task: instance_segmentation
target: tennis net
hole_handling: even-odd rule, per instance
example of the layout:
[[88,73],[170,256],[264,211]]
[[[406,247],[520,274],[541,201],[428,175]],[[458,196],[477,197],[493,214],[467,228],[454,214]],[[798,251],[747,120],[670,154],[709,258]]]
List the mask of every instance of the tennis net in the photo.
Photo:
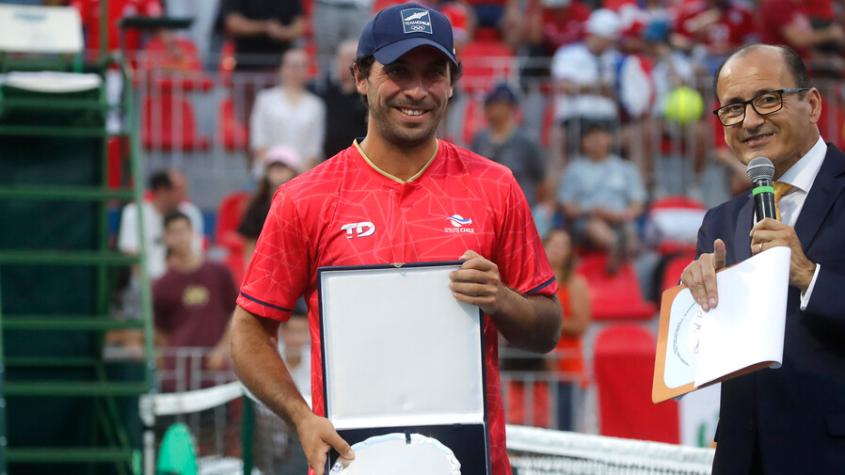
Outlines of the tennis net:
[[[162,423],[184,422],[194,438],[199,473],[219,475],[240,473],[265,474],[304,473],[304,459],[298,446],[295,432],[264,406],[250,398],[238,381],[210,388],[178,393],[150,395],[142,398],[141,411],[146,426],[145,441],[146,456],[145,473],[156,474],[155,455],[159,453]],[[714,450],[528,427],[508,425],[508,453],[516,475],[606,475],[673,474],[693,475],[710,473]]]
[[711,473],[714,450],[645,441],[625,439],[520,426],[507,426],[507,441],[509,457],[517,475],[608,475],[673,474],[694,475]]

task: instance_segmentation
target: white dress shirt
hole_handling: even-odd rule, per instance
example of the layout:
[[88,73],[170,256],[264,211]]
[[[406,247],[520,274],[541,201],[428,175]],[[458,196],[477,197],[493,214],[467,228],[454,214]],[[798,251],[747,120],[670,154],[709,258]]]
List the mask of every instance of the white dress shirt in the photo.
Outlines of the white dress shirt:
[[[794,189],[780,199],[778,205],[781,215],[781,221],[793,228],[796,222],[825,158],[827,150],[827,146],[821,136],[814,146],[797,162],[784,173],[778,181],[792,185]],[[814,275],[806,291],[801,294],[800,310],[805,310],[809,302],[821,265],[816,264]]]

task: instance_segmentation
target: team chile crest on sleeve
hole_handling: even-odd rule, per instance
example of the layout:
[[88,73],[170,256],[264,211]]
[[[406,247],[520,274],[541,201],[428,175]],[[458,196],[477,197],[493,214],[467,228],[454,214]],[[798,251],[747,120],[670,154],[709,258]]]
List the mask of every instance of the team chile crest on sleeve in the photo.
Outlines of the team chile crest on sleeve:
[[422,33],[433,34],[429,10],[418,8],[401,9],[401,14],[404,33]]

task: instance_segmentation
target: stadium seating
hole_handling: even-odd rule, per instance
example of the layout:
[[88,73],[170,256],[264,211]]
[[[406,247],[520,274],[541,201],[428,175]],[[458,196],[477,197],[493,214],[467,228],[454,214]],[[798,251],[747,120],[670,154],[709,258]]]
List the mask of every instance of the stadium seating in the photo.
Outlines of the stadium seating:
[[502,41],[489,40],[491,41],[473,41],[465,45],[462,51],[463,75],[459,83],[463,89],[469,93],[488,91],[498,81],[506,80],[511,74],[514,68],[512,52]]
[[678,444],[680,439],[680,422],[677,402],[669,401],[656,405],[652,403],[651,394],[656,343],[654,337],[645,329],[635,325],[622,324],[606,327],[597,336],[594,348],[594,373],[598,394],[600,435],[655,441]]
[[174,150],[191,151],[204,151],[209,149],[210,141],[208,137],[199,135],[196,131],[195,116],[193,108],[189,100],[183,97],[167,94],[160,96],[147,95],[143,101],[141,138],[144,148],[148,150],[159,150],[170,151]]
[[149,40],[144,49],[138,57],[137,68],[133,77],[135,84],[152,88],[160,93],[170,92],[174,90],[187,91],[209,91],[214,85],[212,78],[203,72],[199,53],[193,41],[185,37],[173,35],[156,35]]
[[635,270],[630,263],[623,264],[616,273],[611,275],[606,272],[607,255],[602,254],[591,254],[583,256],[577,269],[587,280],[591,295],[591,303],[594,320],[606,320],[621,319],[625,320],[648,319],[655,315],[656,309],[654,305],[643,298]]

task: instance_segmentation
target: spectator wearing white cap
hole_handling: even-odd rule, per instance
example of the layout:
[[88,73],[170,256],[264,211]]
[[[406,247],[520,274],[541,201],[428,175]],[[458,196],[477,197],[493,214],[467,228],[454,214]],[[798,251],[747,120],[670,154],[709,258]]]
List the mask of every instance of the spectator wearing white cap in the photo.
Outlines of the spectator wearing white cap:
[[587,34],[583,42],[563,46],[557,50],[552,60],[551,71],[556,86],[555,115],[556,120],[562,127],[561,142],[555,151],[566,153],[568,145],[577,146],[578,140],[571,140],[572,137],[580,137],[581,120],[600,121],[615,124],[618,119],[618,110],[614,92],[615,70],[621,56],[615,48],[621,26],[621,22],[617,14],[607,9],[598,9],[591,14],[586,25]]
[[257,187],[247,206],[237,231],[244,239],[244,263],[248,266],[260,233],[271,204],[273,195],[276,189],[300,173],[306,170],[306,164],[294,150],[285,146],[273,146],[257,160],[252,172],[258,181]]

